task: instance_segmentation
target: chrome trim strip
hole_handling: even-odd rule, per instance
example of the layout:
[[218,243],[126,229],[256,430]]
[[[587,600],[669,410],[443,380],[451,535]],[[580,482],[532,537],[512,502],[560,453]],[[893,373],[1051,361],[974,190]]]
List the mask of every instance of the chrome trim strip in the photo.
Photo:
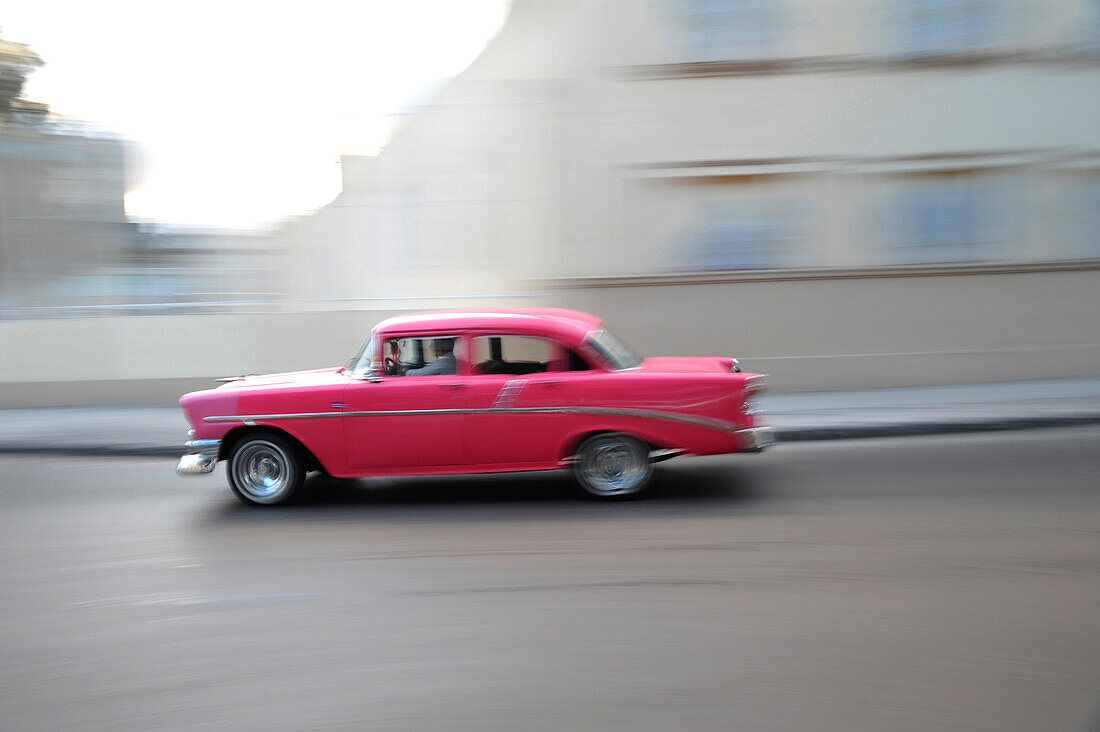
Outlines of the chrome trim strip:
[[503,409],[508,408],[517,401],[529,381],[524,379],[512,379],[503,384],[492,406],[493,409]]
[[678,448],[673,449],[668,449],[654,450],[649,453],[649,458],[650,462],[655,463],[662,462],[687,453],[686,449]]
[[750,374],[746,380],[745,386],[745,390],[750,393],[768,389],[768,382],[766,374]]
[[388,416],[403,416],[445,414],[532,414],[539,413],[582,414],[652,419],[682,423],[729,432],[738,432],[744,428],[738,424],[715,419],[654,410],[583,407],[534,407],[530,408],[438,409],[377,411],[329,412],[213,416],[204,417],[204,422],[243,422],[250,424],[259,421],[298,419]]
[[294,413],[272,414],[247,415],[208,416],[203,418],[203,422],[241,422],[250,423],[256,420],[275,420],[298,419],[332,417],[336,418],[348,416],[353,413],[343,412],[315,412],[313,413]]

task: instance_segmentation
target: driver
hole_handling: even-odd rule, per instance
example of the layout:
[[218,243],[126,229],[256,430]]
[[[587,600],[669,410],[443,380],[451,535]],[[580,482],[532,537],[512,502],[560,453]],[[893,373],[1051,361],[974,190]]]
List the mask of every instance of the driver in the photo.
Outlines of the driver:
[[386,370],[391,375],[399,376],[405,374],[406,368],[401,361],[401,348],[399,340],[395,339],[388,342],[390,356],[385,359]]
[[405,375],[409,376],[444,375],[453,375],[457,373],[457,364],[454,352],[455,338],[438,338],[433,341],[433,347],[437,359],[425,366],[417,369],[409,369]]

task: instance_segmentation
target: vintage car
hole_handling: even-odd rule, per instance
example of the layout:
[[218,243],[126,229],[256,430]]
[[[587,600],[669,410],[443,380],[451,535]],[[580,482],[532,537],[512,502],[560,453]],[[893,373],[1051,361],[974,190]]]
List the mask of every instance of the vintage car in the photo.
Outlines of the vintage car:
[[272,505],[288,501],[300,488],[308,471],[321,470],[334,477],[463,474],[572,468],[579,484],[594,497],[617,498],[639,494],[651,480],[654,463],[679,454],[701,455],[759,451],[773,442],[770,428],[761,424],[754,398],[765,385],[762,375],[741,373],[734,358],[640,358],[594,316],[562,309],[526,308],[503,311],[453,311],[410,314],[379,322],[362,348],[344,367],[228,379],[218,388],[185,394],[179,402],[193,430],[177,471],[180,475],[206,474],[225,460],[230,488],[246,504]]

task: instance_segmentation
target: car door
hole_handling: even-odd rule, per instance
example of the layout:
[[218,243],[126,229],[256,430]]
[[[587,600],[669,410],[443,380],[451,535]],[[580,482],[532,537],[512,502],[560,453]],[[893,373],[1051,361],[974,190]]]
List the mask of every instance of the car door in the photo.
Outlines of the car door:
[[571,382],[561,372],[561,347],[553,340],[505,333],[473,334],[470,340],[472,371],[468,381],[467,453],[474,464],[486,466],[542,466],[557,462],[564,420],[569,416],[553,409],[570,403]]
[[464,452],[463,413],[466,403],[464,364],[460,348],[456,348],[459,374],[411,377],[406,375],[383,375],[374,380],[353,381],[346,387],[343,400],[345,445],[350,467],[356,473],[414,473],[422,470],[443,469],[465,464],[469,460]]

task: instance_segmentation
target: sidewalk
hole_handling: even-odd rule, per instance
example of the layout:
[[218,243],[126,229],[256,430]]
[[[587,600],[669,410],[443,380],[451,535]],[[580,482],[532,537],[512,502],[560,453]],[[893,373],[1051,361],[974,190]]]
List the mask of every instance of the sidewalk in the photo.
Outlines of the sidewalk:
[[[775,428],[777,439],[782,442],[900,436],[1100,424],[1100,377],[1093,378],[954,386],[765,395],[762,400],[767,422]],[[22,409],[0,410],[0,453],[67,455],[179,457],[189,427],[178,408],[146,407],[83,407],[77,408]]]
[[782,441],[865,438],[1100,424],[1100,377],[968,385],[766,395],[763,402],[766,415]]

